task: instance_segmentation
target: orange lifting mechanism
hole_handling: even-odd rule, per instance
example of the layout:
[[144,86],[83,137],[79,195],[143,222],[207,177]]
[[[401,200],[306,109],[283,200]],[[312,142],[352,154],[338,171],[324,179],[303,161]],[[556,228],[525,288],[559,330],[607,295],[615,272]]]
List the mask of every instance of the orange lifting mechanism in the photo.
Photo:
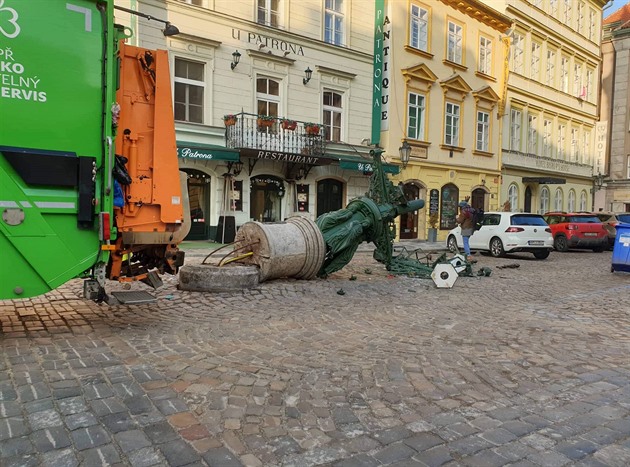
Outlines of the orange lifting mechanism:
[[107,272],[108,278],[122,281],[133,281],[146,279],[150,268],[174,274],[183,262],[183,254],[177,247],[189,230],[189,222],[185,217],[186,185],[182,186],[178,164],[174,119],[167,52],[163,50],[150,50],[128,45],[122,42],[120,46],[120,86],[117,92],[117,100],[120,106],[120,114],[115,145],[117,156],[123,156],[127,159],[126,168],[131,180],[130,184],[122,186],[124,197],[124,206],[115,210],[115,225],[119,234]]

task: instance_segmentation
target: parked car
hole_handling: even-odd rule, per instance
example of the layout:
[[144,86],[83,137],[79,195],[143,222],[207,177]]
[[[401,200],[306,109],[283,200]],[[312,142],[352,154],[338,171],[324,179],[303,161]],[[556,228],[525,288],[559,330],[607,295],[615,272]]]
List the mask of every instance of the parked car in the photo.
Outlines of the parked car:
[[[474,232],[470,239],[471,251],[479,251],[488,252],[495,257],[503,257],[506,253],[525,252],[533,253],[536,259],[546,259],[553,248],[553,238],[549,227],[542,216],[537,214],[506,212],[486,212],[480,229]],[[463,249],[463,240],[461,234],[461,228],[458,226],[450,231],[447,236],[447,247],[453,252]]]
[[602,223],[607,231],[608,235],[608,246],[611,250],[614,246],[616,235],[616,225],[620,223],[625,223],[630,224],[630,212],[619,213],[609,212],[597,212],[595,214]]
[[587,213],[548,212],[543,216],[551,229],[554,239],[554,247],[557,251],[564,252],[571,248],[591,249],[596,252],[601,252],[608,247],[608,233],[599,219],[595,214]]

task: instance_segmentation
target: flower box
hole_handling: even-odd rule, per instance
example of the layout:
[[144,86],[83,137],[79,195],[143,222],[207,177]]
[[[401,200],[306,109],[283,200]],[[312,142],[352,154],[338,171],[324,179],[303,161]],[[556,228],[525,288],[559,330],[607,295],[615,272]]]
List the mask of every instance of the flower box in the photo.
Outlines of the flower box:
[[272,127],[275,121],[275,118],[271,116],[265,116],[258,116],[257,121],[257,125],[260,127]]
[[297,126],[297,122],[292,120],[288,120],[284,119],[286,120],[282,120],[282,128],[285,130],[291,130],[291,131],[295,130]]
[[305,124],[305,131],[307,135],[309,135],[314,136],[319,134],[320,132],[320,126],[316,124]]

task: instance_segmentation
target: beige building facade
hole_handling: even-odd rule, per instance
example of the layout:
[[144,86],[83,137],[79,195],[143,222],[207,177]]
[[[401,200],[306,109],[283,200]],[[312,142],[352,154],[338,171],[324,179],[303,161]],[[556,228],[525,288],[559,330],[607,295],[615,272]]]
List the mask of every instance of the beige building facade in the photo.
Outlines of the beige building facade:
[[420,198],[426,200],[426,208],[418,213],[401,216],[397,226],[400,239],[425,238],[437,230],[437,239],[444,240],[448,231],[455,226],[458,202],[470,195],[473,206],[489,210],[497,209],[500,195],[501,155],[501,115],[506,71],[504,34],[510,27],[510,19],[477,0],[458,1],[452,0],[405,1],[391,1],[385,5],[391,33],[389,40],[390,57],[386,62],[390,71],[389,84],[386,94],[388,106],[382,127],[381,143],[390,157],[397,158],[401,144],[411,145],[410,161],[398,177],[408,198]]
[[[314,219],[322,213],[343,208],[350,199],[364,194],[368,190],[371,167],[369,156],[373,65],[374,7],[361,0],[326,2],[311,0],[256,1],[252,0],[120,0],[115,4],[176,25],[180,34],[165,37],[163,22],[116,10],[116,19],[137,32],[132,41],[143,47],[168,49],[170,60],[180,168],[188,173],[193,228],[189,239],[213,239],[230,240],[236,228],[249,220],[279,221],[296,214]],[[397,165],[386,164],[387,171],[398,172]]]
[[598,169],[604,177],[602,189],[596,192],[595,205],[597,210],[620,212],[630,212],[630,50],[630,2],[604,20],[602,50],[602,85],[600,115],[601,125],[607,129],[607,139],[603,142],[602,155]]
[[510,50],[506,110],[503,121],[501,195],[505,208],[513,211],[543,213],[550,211],[587,211],[593,208],[593,180],[597,141],[604,129],[598,122],[598,102],[600,87],[601,60],[600,53],[602,10],[606,0],[485,0],[486,3],[501,11],[513,21],[513,27],[510,32]]

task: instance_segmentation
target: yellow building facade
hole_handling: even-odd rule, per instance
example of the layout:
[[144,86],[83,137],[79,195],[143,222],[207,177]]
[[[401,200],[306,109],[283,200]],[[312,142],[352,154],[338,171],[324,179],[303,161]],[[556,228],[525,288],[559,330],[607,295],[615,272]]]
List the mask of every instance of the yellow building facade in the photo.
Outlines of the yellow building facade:
[[402,144],[411,146],[410,159],[398,177],[408,199],[425,199],[425,208],[418,213],[401,216],[398,226],[399,239],[444,239],[448,231],[455,226],[458,202],[469,195],[473,206],[489,210],[497,210],[500,202],[502,118],[506,88],[506,32],[512,27],[509,18],[477,0],[390,1],[386,6],[386,15],[383,68],[384,72],[381,127],[381,144],[390,159],[399,160],[399,148]]

